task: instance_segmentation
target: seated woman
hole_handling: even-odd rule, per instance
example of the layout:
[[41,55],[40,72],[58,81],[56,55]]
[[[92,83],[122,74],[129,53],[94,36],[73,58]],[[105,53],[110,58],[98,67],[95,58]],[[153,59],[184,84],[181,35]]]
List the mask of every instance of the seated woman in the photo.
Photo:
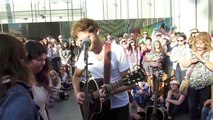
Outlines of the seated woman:
[[72,84],[70,80],[69,82],[68,74],[67,74],[65,66],[61,66],[60,69],[61,83],[62,87],[61,85],[61,89],[66,90],[68,90],[72,88]]
[[185,100],[186,99],[186,95],[180,93],[179,88],[180,84],[178,80],[172,80],[170,83],[170,90],[169,90],[167,95],[166,102],[167,111],[170,117],[173,118],[178,114],[180,113],[181,109],[183,104],[182,104]]
[[51,70],[49,73],[49,79],[50,77],[49,81],[50,79],[49,85],[51,89],[52,92],[50,97],[50,101],[58,100],[60,99],[64,100],[62,99],[66,99],[68,98],[68,94],[66,93],[62,90],[61,89],[61,79],[58,74],[55,70]]
[[55,70],[51,70],[49,73],[49,78],[50,82],[49,80],[49,85],[51,89],[52,93],[51,96],[53,99],[57,99],[58,97],[59,92],[61,92],[60,87],[61,89],[61,79],[58,74]]
[[211,99],[208,99],[208,100],[204,102],[204,107],[202,109],[201,120],[209,120],[213,119],[213,85],[211,85]]

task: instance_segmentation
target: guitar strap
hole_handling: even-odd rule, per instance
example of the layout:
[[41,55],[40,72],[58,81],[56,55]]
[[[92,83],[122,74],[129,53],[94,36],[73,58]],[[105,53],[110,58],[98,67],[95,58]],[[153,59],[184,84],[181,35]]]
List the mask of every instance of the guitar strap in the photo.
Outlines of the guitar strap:
[[111,51],[110,53],[111,47],[111,43],[107,43],[106,41],[105,46],[104,61],[104,76],[103,83],[105,84],[109,84],[110,82],[110,76],[111,62]]

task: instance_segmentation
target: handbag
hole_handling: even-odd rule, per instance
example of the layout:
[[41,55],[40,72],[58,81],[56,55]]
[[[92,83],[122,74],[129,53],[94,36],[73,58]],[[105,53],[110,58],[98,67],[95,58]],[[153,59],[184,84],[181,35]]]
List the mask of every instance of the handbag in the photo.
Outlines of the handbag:
[[184,81],[183,79],[180,85],[179,90],[181,93],[182,94],[187,95],[190,82],[189,79],[192,73],[194,68],[195,68],[196,64],[192,64],[194,65],[192,66],[190,71],[189,72],[184,78]]
[[190,84],[189,77],[185,76],[185,77],[184,81],[183,79],[180,85],[179,90],[181,93],[182,94],[187,95],[188,92],[189,82]]

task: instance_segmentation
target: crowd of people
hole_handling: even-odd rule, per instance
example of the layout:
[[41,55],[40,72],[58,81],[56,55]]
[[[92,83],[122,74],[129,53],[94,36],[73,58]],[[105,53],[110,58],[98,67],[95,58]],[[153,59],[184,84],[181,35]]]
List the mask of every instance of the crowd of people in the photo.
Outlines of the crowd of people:
[[[213,106],[213,94],[212,84],[213,82],[213,33],[202,32],[197,29],[190,30],[190,36],[180,32],[172,31],[166,32],[163,25],[159,29],[154,28],[152,33],[148,34],[145,30],[142,35],[131,33],[130,35],[125,32],[121,38],[112,37],[109,33],[104,41],[99,35],[99,27],[96,21],[92,19],[84,18],[74,23],[71,32],[72,40],[68,41],[63,39],[63,35],[59,35],[57,40],[50,36],[46,37],[41,41],[19,39],[9,34],[0,33],[0,85],[1,89],[0,100],[0,119],[11,119],[20,118],[20,120],[50,120],[47,107],[54,107],[54,102],[63,99],[68,99],[69,95],[66,90],[74,89],[74,95],[78,104],[85,105],[87,97],[85,91],[82,91],[81,82],[85,80],[81,78],[85,75],[85,68],[89,71],[90,76],[96,81],[100,89],[98,93],[99,104],[105,103],[110,100],[109,108],[105,111],[101,111],[100,114],[94,114],[90,115],[91,108],[83,109],[90,114],[83,113],[84,120],[89,116],[93,120],[99,119],[103,120],[107,120],[111,119],[116,120],[143,120],[146,115],[146,108],[153,105],[157,100],[157,107],[164,107],[168,119],[174,119],[182,112],[189,112],[189,119],[194,120],[198,119],[205,120],[209,120],[213,118]],[[138,69],[142,69],[144,80],[128,85],[116,84],[114,87],[113,84],[120,81]],[[183,79],[189,79],[190,83],[187,93],[182,93],[179,89]],[[90,45],[88,49],[86,58],[88,63],[85,63],[85,51],[82,52],[83,44],[82,43],[85,38],[89,39]],[[130,104],[136,108],[136,112],[132,112],[129,108]],[[13,116],[8,115],[13,112]],[[22,102],[26,103],[23,106]],[[19,114],[24,112],[26,114]],[[106,62],[108,58],[109,62]]]
[[[110,92],[104,92],[102,88],[99,93],[102,99],[109,98],[105,96],[110,96],[111,102],[111,109],[103,115],[101,119],[108,119],[109,114],[117,115],[117,119],[125,117],[123,116],[119,116],[117,110],[126,109],[127,101],[125,104],[121,105],[125,99],[117,100],[124,97],[117,97],[122,94],[127,90],[132,90],[132,95],[141,107],[145,107],[153,103],[155,96],[154,85],[153,85],[156,80],[154,74],[163,71],[162,79],[156,89],[159,89],[158,105],[159,104],[166,108],[168,118],[173,119],[182,112],[189,112],[189,119],[193,120],[198,119],[202,116],[202,110],[205,101],[211,98],[211,87],[213,80],[211,77],[213,73],[212,62],[212,48],[213,44],[212,39],[213,35],[206,32],[201,32],[196,29],[192,29],[188,39],[185,33],[172,31],[168,32],[162,27],[159,29],[153,29],[153,33],[150,35],[145,31],[142,36],[131,33],[129,36],[126,32],[121,38],[114,38],[108,34],[106,41],[100,40],[99,33],[99,28],[96,22],[90,19],[82,19],[75,24],[72,30],[72,37],[77,40],[82,40],[85,38],[89,38],[91,42],[88,53],[88,59],[91,64],[88,68],[94,79],[104,78],[104,58],[105,54],[104,52],[106,43],[111,43],[111,62],[110,83],[118,81],[127,74],[126,71],[133,71],[139,68],[143,68],[147,78],[147,82],[140,82],[133,86],[122,86]],[[79,85],[80,77],[83,73],[86,63],[85,65],[83,52],[76,63],[76,70],[73,77],[74,89],[76,98],[79,104],[84,104],[85,93],[81,91]],[[179,87],[184,79],[190,79],[190,85],[187,93],[181,93]],[[196,66],[193,70],[189,75],[192,66]],[[130,65],[124,70],[123,65],[127,66],[128,63]],[[115,77],[118,73],[120,74],[119,77]],[[120,101],[119,103],[114,104],[115,102]],[[117,48],[115,52],[113,48]],[[116,55],[119,51],[120,55]]]

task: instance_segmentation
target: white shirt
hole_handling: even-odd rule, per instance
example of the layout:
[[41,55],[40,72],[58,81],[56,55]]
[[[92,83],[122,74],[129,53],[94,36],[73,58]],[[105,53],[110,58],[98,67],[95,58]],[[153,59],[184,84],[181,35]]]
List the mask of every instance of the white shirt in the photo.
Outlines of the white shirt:
[[[174,47],[171,52],[170,59],[173,64],[173,69],[175,70],[177,66],[178,63],[181,62],[182,62],[182,60],[186,57],[189,52],[190,54],[190,49],[186,44],[183,49],[181,49],[180,51],[179,46]],[[181,63],[180,65],[179,63],[181,70],[182,71],[187,69],[183,67],[182,67]]]
[[[119,80],[121,80],[121,77],[120,72],[122,72],[128,69],[129,69],[130,66],[124,48],[116,44],[111,44],[111,60],[110,83],[113,83]],[[88,72],[89,70],[94,79],[101,78],[103,78],[104,72],[104,60],[100,61],[96,58],[96,55],[92,52],[89,51],[88,54],[88,63],[91,63],[91,65],[88,65]],[[129,103],[129,99],[127,91],[125,91],[111,96],[111,108],[117,108],[122,107],[128,104]],[[77,62],[76,63],[76,67],[80,69],[84,69],[85,68],[84,55],[84,51],[82,51]]]
[[40,110],[39,111],[41,115],[44,120],[49,120],[47,114],[46,110],[45,109],[45,105],[49,96],[48,92],[45,90],[43,86],[39,87],[35,85],[33,85],[32,90],[34,96],[34,100],[36,104],[40,107]]

